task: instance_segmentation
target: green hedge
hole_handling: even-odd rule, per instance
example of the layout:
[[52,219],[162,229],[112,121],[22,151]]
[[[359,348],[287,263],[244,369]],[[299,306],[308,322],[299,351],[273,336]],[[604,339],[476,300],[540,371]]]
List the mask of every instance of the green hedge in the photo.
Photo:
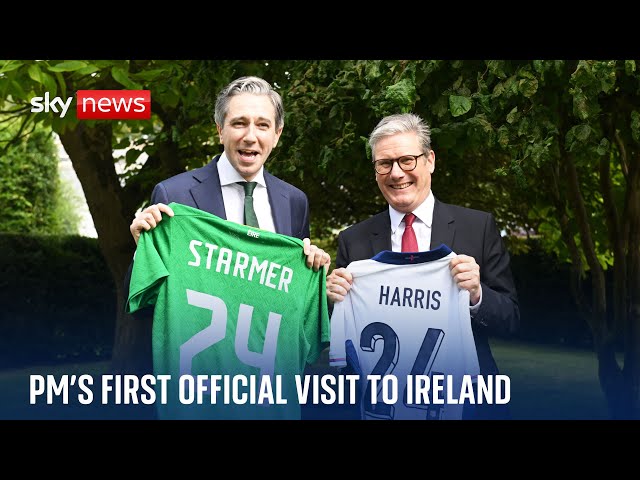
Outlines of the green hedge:
[[53,362],[78,361],[102,359],[110,357],[115,326],[116,302],[115,287],[109,271],[99,250],[96,239],[77,236],[41,236],[0,233],[0,316],[0,368]]
[[[570,291],[570,274],[569,265],[560,263],[553,257],[543,251],[535,240],[528,240],[526,252],[511,256],[511,267],[519,299],[521,318],[521,324],[516,336],[523,340],[551,344],[559,344],[580,347],[592,347],[592,335],[585,320],[579,314]],[[589,277],[584,280],[584,293],[587,298],[591,296]]]

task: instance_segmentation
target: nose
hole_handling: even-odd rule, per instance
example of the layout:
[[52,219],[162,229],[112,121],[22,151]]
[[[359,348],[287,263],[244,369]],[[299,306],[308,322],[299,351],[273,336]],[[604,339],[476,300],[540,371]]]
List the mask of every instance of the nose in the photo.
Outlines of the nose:
[[403,177],[405,172],[402,169],[397,161],[392,162],[392,168],[389,174],[390,177],[395,178],[399,178]]
[[255,126],[253,124],[249,124],[245,133],[243,140],[248,143],[254,143],[256,140],[255,130]]

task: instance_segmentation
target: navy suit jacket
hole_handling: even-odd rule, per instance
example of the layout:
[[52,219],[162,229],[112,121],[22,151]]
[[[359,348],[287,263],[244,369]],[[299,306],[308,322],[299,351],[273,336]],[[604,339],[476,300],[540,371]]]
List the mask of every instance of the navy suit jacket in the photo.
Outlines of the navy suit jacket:
[[[190,206],[213,214],[226,220],[226,214],[217,166],[219,155],[203,167],[178,174],[157,184],[152,191],[151,204],[162,203],[167,204],[174,202]],[[301,239],[310,237],[309,212],[309,204],[306,194],[294,186],[285,182],[269,173],[264,169],[264,175],[275,228],[276,232]],[[130,265],[124,281],[125,293],[128,297],[133,261]]]
[[[494,375],[499,373],[488,342],[488,334],[508,335],[515,332],[519,325],[519,311],[517,295],[510,268],[510,258],[500,235],[493,217],[490,213],[443,203],[435,199],[430,250],[444,244],[457,254],[464,254],[474,257],[480,268],[482,291],[482,303],[472,319],[472,324],[480,368],[481,375]],[[389,211],[384,211],[339,233],[336,267],[345,267],[353,261],[367,259],[384,250],[391,250],[391,229]]]
[[[209,163],[203,167],[179,174],[157,184],[154,189],[151,196],[151,204],[176,202],[196,208],[213,214],[221,218],[227,219],[217,167],[218,155]],[[268,173],[265,168],[264,175],[276,232],[301,239],[310,237],[309,216],[309,206],[307,196],[299,189]]]

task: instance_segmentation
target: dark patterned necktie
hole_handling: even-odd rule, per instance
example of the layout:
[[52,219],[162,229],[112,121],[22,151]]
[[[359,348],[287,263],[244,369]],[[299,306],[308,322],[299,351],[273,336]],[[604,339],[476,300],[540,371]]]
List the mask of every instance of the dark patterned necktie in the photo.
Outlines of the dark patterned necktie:
[[243,186],[245,195],[244,200],[244,224],[248,226],[259,228],[259,224],[254,210],[253,201],[253,192],[257,186],[257,182],[236,182]]

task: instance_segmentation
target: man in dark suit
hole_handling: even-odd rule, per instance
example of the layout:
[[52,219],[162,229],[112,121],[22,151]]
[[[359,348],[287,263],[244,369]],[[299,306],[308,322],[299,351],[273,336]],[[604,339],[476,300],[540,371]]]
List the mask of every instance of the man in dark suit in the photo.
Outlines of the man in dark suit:
[[[264,80],[257,77],[242,77],[233,81],[220,92],[216,101],[214,117],[218,134],[224,146],[224,151],[203,167],[176,175],[157,184],[151,194],[151,205],[137,214],[130,225],[130,231],[137,245],[141,232],[155,228],[162,219],[163,213],[172,217],[174,213],[168,204],[174,202],[197,208],[234,222],[256,226],[262,229],[302,239],[308,267],[318,270],[331,262],[330,255],[310,242],[309,205],[307,197],[302,191],[267,172],[264,165],[280,137],[284,126],[284,111],[281,96]],[[151,335],[153,311],[151,307],[137,311],[135,317]],[[251,196],[253,200],[253,222],[248,224],[245,215],[245,196]],[[139,366],[142,371],[151,371],[151,353],[140,352],[144,365]],[[125,291],[127,298],[133,266],[133,260],[124,279]],[[252,186],[252,192],[245,189],[250,181]]]
[[[129,228],[137,245],[142,232],[156,227],[162,220],[163,213],[170,216],[174,214],[168,203],[176,202],[203,210],[224,219],[301,239],[308,266],[316,271],[332,262],[329,254],[311,243],[309,228],[309,202],[304,192],[267,172],[264,165],[277,144],[284,127],[284,110],[281,97],[264,79],[256,77],[242,77],[233,81],[220,92],[216,100],[214,119],[224,151],[205,166],[179,174],[158,183],[151,194],[151,205],[136,215]],[[151,334],[153,310],[148,307],[137,312],[135,316]],[[124,280],[126,297],[128,297],[134,259]],[[247,210],[246,203],[247,197],[251,198],[252,209]],[[142,371],[152,371],[152,365],[142,365]],[[140,356],[151,361],[151,352]]]
[[[225,87],[217,97],[214,115],[217,131],[224,146],[224,152],[203,167],[179,174],[157,184],[151,194],[151,205],[136,215],[130,226],[130,230],[137,245],[141,232],[155,227],[162,219],[162,213],[172,216],[173,212],[167,204],[173,201],[197,208],[238,223],[245,223],[245,184],[253,182],[253,204],[258,228],[303,239],[308,265],[316,270],[331,262],[328,254],[310,243],[309,210],[308,199],[302,191],[267,172],[264,166],[272,150],[277,144],[284,126],[284,111],[281,96],[264,80],[257,77],[243,77],[235,80]],[[125,280],[128,288],[129,277]]]
[[[418,251],[430,250],[444,244],[458,255],[450,263],[451,274],[459,287],[469,291],[471,320],[481,375],[494,375],[499,373],[488,342],[489,333],[508,335],[514,333],[519,324],[519,310],[517,296],[510,268],[510,259],[493,217],[490,213],[443,203],[435,198],[431,189],[431,176],[435,168],[435,152],[431,149],[430,128],[419,116],[412,114],[400,114],[386,117],[375,127],[369,139],[378,186],[389,205],[388,209],[339,233],[336,267],[327,279],[327,295],[330,303],[342,301],[352,285],[352,276],[346,268],[351,262],[370,258],[384,250],[400,251],[405,227],[405,214],[414,214],[411,226],[415,233]],[[504,405],[488,405],[477,405],[476,418],[509,418],[508,408]]]

